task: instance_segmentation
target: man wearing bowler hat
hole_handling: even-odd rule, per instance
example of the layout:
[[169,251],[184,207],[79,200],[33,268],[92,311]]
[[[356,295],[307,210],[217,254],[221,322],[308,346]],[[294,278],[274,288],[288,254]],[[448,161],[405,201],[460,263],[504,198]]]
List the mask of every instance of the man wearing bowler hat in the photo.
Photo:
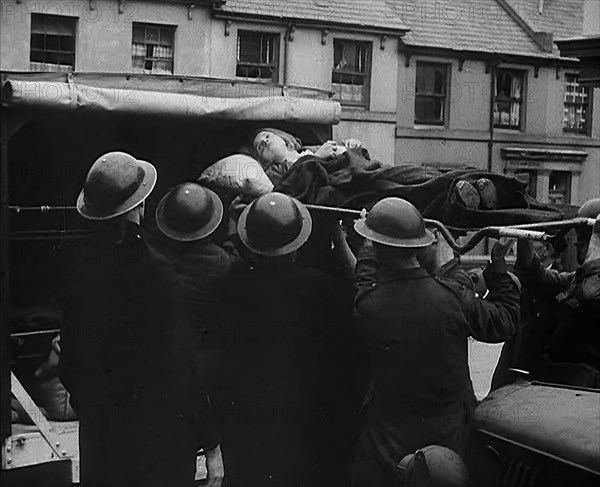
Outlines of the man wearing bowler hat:
[[[195,380],[190,371],[191,334],[187,334],[187,323],[173,295],[173,278],[168,265],[147,243],[140,225],[144,216],[145,201],[155,186],[157,174],[153,165],[123,152],[110,152],[100,157],[91,167],[77,202],[78,213],[90,222],[93,232],[74,284],[70,314],[61,333],[60,375],[72,397],[72,402],[80,420],[81,487],[193,485],[196,468],[196,452],[199,446],[214,450],[219,443],[206,421],[210,410],[206,396],[198,393]],[[211,479],[214,486],[221,480]]]
[[360,252],[355,270],[355,313],[369,346],[371,382],[363,404],[363,424],[353,471],[355,486],[386,486],[399,485],[399,463],[406,455],[426,446],[435,444],[449,448],[462,455],[465,444],[467,425],[475,406],[475,399],[469,374],[467,337],[471,336],[484,342],[502,342],[515,333],[519,317],[519,291],[507,273],[504,257],[509,245],[497,243],[492,251],[492,261],[484,274],[490,293],[485,301],[477,297],[473,291],[456,281],[428,273],[418,262],[418,251],[435,243],[435,237],[424,225],[422,217],[413,205],[401,198],[385,198],[374,205],[365,217],[354,224],[356,232],[366,238],[366,244]]

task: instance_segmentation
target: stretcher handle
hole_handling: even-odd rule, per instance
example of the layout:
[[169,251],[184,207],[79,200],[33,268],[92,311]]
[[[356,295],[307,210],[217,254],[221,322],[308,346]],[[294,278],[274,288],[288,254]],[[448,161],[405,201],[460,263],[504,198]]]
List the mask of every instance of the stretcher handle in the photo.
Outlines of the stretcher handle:
[[[525,228],[491,226],[478,230],[466,243],[462,245],[457,242],[444,224],[436,220],[424,219],[426,226],[437,229],[453,250],[460,254],[466,253],[473,249],[485,237],[497,238],[506,237],[536,240],[545,240],[549,237],[546,233]],[[347,215],[357,218],[361,218],[362,212],[358,210],[343,208],[307,204],[306,206],[309,210]]]
[[485,238],[487,237],[499,239],[503,237],[512,238],[534,240],[542,241],[547,239],[548,235],[544,232],[525,229],[518,229],[511,227],[504,227],[492,226],[483,228],[477,231],[468,241],[461,245],[454,238],[448,229],[440,222],[436,220],[424,219],[425,225],[437,229],[452,249],[459,254],[463,254],[469,252]]

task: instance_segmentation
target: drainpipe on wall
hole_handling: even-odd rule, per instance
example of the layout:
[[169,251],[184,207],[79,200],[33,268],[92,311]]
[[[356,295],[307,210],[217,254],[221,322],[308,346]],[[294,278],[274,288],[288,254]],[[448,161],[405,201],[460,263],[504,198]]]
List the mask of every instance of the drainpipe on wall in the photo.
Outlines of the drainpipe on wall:
[[487,171],[492,171],[493,149],[494,127],[494,116],[495,94],[495,82],[496,66],[493,62],[490,71],[491,75],[490,92],[490,101],[489,124],[488,156],[487,167]]
[[[489,129],[488,152],[487,170],[492,172],[493,149],[494,127],[494,116],[495,94],[495,83],[496,65],[493,61],[490,66],[491,79],[490,86],[490,99],[489,122]],[[490,253],[490,245],[489,238],[484,239],[484,253],[489,256]]]
[[287,85],[289,76],[288,69],[289,71],[289,46],[290,38],[292,34],[294,28],[291,22],[288,25],[288,26],[284,35],[284,44],[283,77],[283,81],[282,83],[284,86]]

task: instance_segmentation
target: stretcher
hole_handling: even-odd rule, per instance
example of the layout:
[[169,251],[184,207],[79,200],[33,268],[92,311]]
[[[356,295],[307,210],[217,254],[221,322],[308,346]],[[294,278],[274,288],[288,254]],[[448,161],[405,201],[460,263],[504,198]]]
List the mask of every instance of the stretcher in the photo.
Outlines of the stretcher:
[[[575,218],[573,219],[549,222],[534,223],[506,226],[490,226],[475,230],[466,242],[462,244],[455,239],[450,229],[438,220],[424,219],[425,225],[438,230],[451,248],[459,254],[464,254],[472,250],[485,238],[502,238],[502,237],[542,241],[551,239],[553,235],[548,232],[563,230],[583,226],[593,227],[595,220],[588,218]],[[340,217],[349,216],[356,219],[363,216],[363,211],[345,208],[306,204],[309,211],[320,213],[329,213]],[[465,232],[465,229],[457,229],[461,232]]]

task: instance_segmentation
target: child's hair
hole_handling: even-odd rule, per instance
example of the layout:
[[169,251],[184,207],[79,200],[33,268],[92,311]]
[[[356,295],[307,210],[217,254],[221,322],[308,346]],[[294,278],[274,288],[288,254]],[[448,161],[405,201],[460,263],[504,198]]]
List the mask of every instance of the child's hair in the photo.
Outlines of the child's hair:
[[253,155],[258,161],[258,155],[254,146],[254,141],[259,133],[264,132],[269,132],[274,134],[282,138],[285,142],[288,148],[294,150],[299,150],[302,146],[301,141],[297,138],[290,134],[281,130],[274,128],[263,128],[258,130],[253,134],[251,142],[253,150]]

